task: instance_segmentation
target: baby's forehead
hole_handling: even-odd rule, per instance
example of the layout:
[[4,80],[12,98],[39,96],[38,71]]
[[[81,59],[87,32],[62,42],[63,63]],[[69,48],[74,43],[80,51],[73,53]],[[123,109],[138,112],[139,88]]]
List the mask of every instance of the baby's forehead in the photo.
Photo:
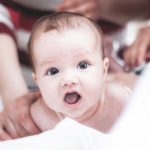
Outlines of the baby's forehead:
[[[46,35],[53,37],[54,34],[57,35],[56,37],[56,41],[58,37],[59,39],[59,35],[62,39],[67,32],[71,31],[69,35],[71,39],[71,37],[76,35],[76,36],[85,38],[86,39],[92,39],[87,41],[88,43],[90,40],[90,43],[94,42],[96,44],[94,44],[97,48],[97,46],[101,48],[102,46],[102,32],[101,32],[98,30],[99,28],[95,26],[92,22],[85,20],[78,24],[72,25],[63,25],[62,28],[59,24],[59,27],[55,28],[46,28],[45,24],[42,25],[42,23],[37,29],[36,27],[36,32],[35,32],[32,44],[33,48],[34,47],[36,42],[33,41],[35,41],[39,38],[44,37],[46,37],[42,35]],[[51,34],[47,34],[47,33],[49,33]]]
[[100,44],[102,40],[102,36],[101,34],[96,28],[89,24],[85,23],[84,23],[79,26],[72,28],[73,27],[68,27],[58,30],[60,29],[53,29],[45,31],[42,31],[38,33],[37,34],[36,36],[37,38],[40,37],[45,34],[49,33],[51,33],[47,35],[54,37],[52,36],[57,35],[57,38],[65,36],[68,33],[70,33],[69,35],[71,36],[69,37],[76,35],[84,37],[90,37],[91,39],[91,43],[93,39],[94,40],[99,42],[98,43],[100,42]]

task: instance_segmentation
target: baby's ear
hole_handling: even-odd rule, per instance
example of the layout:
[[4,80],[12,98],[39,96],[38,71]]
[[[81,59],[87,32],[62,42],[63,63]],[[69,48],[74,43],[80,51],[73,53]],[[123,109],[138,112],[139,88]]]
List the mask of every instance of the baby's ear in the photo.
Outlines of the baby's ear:
[[103,61],[104,71],[104,76],[106,76],[108,71],[109,65],[109,60],[106,56]]
[[35,83],[37,83],[37,78],[34,72],[32,72],[32,78]]

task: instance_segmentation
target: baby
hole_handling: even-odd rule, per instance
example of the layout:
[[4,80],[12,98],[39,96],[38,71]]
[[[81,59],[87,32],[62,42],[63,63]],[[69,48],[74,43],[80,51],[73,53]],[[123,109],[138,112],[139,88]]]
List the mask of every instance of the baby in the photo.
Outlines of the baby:
[[[109,62],[108,58],[104,57],[102,43],[102,34],[98,25],[88,18],[81,15],[67,12],[60,13],[56,13],[42,18],[34,25],[29,42],[29,54],[30,54],[34,72],[33,73],[33,78],[41,91],[42,97],[40,104],[45,103],[48,107],[49,116],[47,122],[44,118],[44,112],[42,117],[38,116],[41,110],[37,111],[35,104],[31,109],[31,114],[34,120],[39,126],[41,130],[53,128],[58,122],[66,117],[69,117],[83,124],[91,127],[103,132],[108,132],[111,128],[119,116],[130,93],[125,86],[117,84],[112,86],[105,83]],[[118,90],[116,95],[115,87]]]

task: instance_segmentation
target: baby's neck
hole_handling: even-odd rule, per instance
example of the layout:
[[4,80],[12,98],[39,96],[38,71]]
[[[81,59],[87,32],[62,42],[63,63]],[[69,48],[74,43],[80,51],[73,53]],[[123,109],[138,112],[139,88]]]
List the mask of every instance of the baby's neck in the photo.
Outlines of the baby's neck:
[[122,111],[124,104],[122,103],[114,97],[113,96],[108,94],[104,92],[104,96],[105,95],[101,100],[97,108],[93,113],[93,114],[86,119],[81,121],[82,124],[89,126],[96,129],[97,130],[102,132],[107,133],[110,131],[114,124],[117,120]]

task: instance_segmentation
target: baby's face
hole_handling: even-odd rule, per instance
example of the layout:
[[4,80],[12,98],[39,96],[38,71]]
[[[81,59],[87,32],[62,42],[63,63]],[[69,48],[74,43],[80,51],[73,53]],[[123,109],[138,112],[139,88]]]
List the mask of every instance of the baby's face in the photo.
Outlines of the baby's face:
[[91,30],[84,28],[86,29],[71,29],[67,31],[58,32],[56,31],[51,31],[41,34],[35,41],[33,46],[35,61],[34,59],[35,68],[36,72],[34,77],[37,84],[41,91],[43,98],[45,102],[50,108],[67,116],[76,119],[82,119],[89,116],[99,103],[101,98],[101,94],[104,78],[107,69],[107,60],[102,60],[101,52],[100,42],[97,42],[95,35]]

